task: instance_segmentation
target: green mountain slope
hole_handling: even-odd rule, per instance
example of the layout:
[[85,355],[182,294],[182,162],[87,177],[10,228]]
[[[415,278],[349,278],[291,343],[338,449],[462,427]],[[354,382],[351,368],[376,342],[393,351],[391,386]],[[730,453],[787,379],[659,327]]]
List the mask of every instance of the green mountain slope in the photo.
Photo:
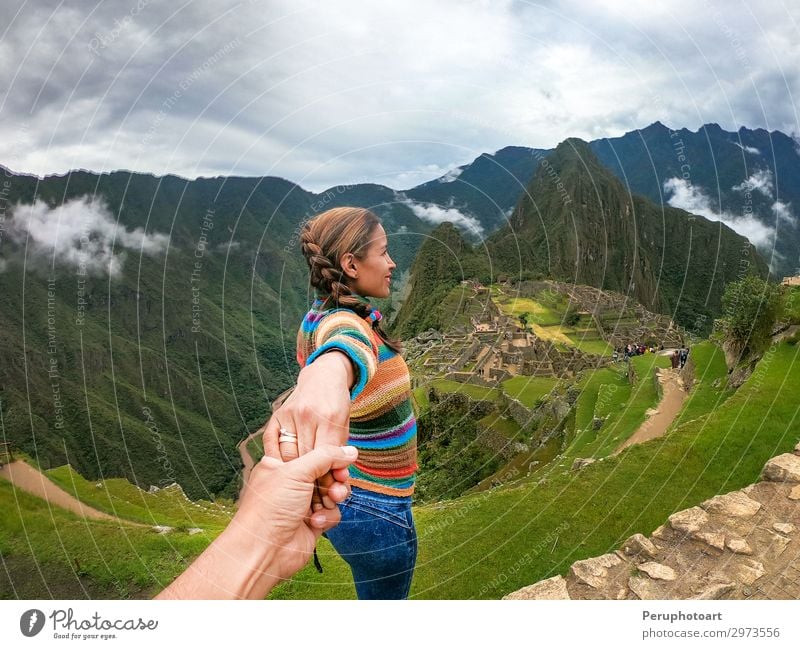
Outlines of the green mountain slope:
[[629,194],[619,180],[599,162],[586,142],[572,138],[562,142],[539,168],[527,192],[517,205],[508,227],[498,230],[485,243],[496,269],[514,275],[533,270],[554,278],[579,284],[586,284],[627,294],[650,310],[670,315],[685,327],[706,333],[718,313],[725,283],[739,277],[741,272],[753,272],[763,277],[767,275],[767,267],[750,244],[725,225],[669,207],[658,207],[645,198]]

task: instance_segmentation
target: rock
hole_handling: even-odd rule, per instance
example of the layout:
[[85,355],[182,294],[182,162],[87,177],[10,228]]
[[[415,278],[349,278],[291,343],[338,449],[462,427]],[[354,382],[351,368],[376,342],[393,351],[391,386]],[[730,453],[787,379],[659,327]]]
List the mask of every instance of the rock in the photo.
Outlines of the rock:
[[739,564],[738,569],[737,578],[743,583],[748,586],[766,573],[762,563],[753,559],[746,559],[745,563]]
[[752,555],[753,553],[752,549],[744,539],[739,537],[732,537],[727,539],[725,545],[730,551],[736,554]]
[[647,562],[637,566],[640,571],[644,572],[652,578],[668,581],[673,581],[676,577],[676,573],[671,567],[655,562]]
[[578,470],[595,462],[596,460],[593,458],[576,458],[571,466],[571,470],[574,471]]
[[735,583],[731,582],[721,582],[710,584],[702,589],[703,590],[689,599],[702,600],[718,599],[723,595],[735,588]]
[[656,558],[658,551],[655,545],[646,537],[641,534],[634,534],[623,543],[623,549],[626,554],[631,555],[643,555],[652,559]]
[[159,526],[153,526],[152,529],[156,532],[161,535],[164,535],[173,531],[175,529],[174,528],[167,526],[163,526],[157,525]]
[[189,535],[193,535],[198,534],[203,532],[203,529],[199,528],[191,528],[187,531]]
[[791,491],[788,496],[789,499],[794,500],[800,500],[800,485],[793,487]]
[[725,546],[725,537],[723,533],[706,531],[704,532],[696,532],[691,535],[691,538],[704,543],[719,550],[723,550]]
[[668,519],[671,528],[676,531],[690,534],[698,531],[709,522],[708,516],[704,510],[699,507],[692,507],[692,508],[674,513]]
[[773,523],[773,529],[784,534],[790,534],[795,531],[795,526],[790,523]]
[[567,600],[571,599],[566,586],[566,581],[562,576],[558,575],[518,590],[507,595],[502,598],[504,600]]
[[667,527],[662,525],[652,532],[651,536],[660,540],[666,541],[669,540],[669,533]]
[[770,539],[768,548],[774,556],[780,555],[785,550],[786,546],[790,543],[791,539],[787,537],[772,531],[773,530],[767,530],[767,531],[771,538]]
[[596,589],[598,589],[604,586],[608,573],[607,569],[614,566],[618,565],[623,561],[616,555],[611,553],[597,557],[575,562],[571,568],[571,572],[580,583],[586,584]]
[[768,461],[762,472],[762,479],[777,482],[800,482],[800,457],[791,453],[785,453]]
[[95,488],[100,489],[104,488],[103,487],[103,483],[101,482],[99,482],[95,484]]
[[701,507],[705,510],[710,513],[736,517],[749,518],[755,515],[761,508],[761,503],[751,498],[740,490],[722,495],[718,495],[702,503]]
[[658,585],[659,584],[648,577],[636,576],[630,576],[628,583],[628,587],[639,599],[644,600],[669,599]]

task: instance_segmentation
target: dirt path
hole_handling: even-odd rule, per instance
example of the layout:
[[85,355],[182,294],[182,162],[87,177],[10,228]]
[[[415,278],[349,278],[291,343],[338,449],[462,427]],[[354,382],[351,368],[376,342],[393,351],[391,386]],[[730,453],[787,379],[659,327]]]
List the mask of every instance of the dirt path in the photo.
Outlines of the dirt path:
[[254,460],[247,449],[247,446],[251,439],[263,434],[263,430],[258,430],[239,443],[238,448],[243,463],[242,484],[242,492],[247,483],[251,471],[255,464]]
[[45,500],[52,504],[73,512],[82,517],[97,520],[111,520],[130,525],[141,526],[145,525],[127,521],[100,511],[85,505],[51,481],[43,474],[33,467],[23,461],[17,460],[0,468],[0,477],[4,478],[20,489]]
[[663,395],[656,409],[648,411],[650,415],[634,434],[624,442],[615,450],[614,455],[631,445],[639,443],[663,436],[681,409],[687,396],[682,379],[676,369],[659,368],[658,373],[658,381],[662,385]]

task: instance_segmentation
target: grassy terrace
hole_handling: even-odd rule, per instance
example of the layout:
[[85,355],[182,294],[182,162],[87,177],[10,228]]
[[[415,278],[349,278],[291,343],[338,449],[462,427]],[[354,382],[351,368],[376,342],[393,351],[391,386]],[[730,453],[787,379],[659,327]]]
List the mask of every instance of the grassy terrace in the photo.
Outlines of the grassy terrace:
[[[604,368],[589,375],[578,402],[576,417],[576,437],[566,452],[568,457],[603,457],[613,452],[617,446],[634,433],[644,421],[646,411],[656,406],[659,399],[652,379],[656,367],[670,367],[669,358],[651,353],[631,358],[638,379],[632,387],[627,381],[624,362],[613,368]],[[605,418],[602,427],[596,431],[591,427],[594,417]]]
[[192,501],[187,499],[177,489],[164,489],[152,494],[142,490],[124,479],[109,479],[102,481],[87,481],[67,465],[46,471],[46,475],[56,484],[79,500],[99,510],[129,521],[150,525],[160,525],[185,528],[223,528],[230,519],[233,511],[233,504],[221,505],[206,501]]
[[[0,479],[0,508],[4,513],[0,523],[0,548],[5,570],[0,571],[0,598],[36,599],[53,597],[67,599],[102,598],[116,599],[147,598],[155,594],[185,568],[213,539],[222,528],[208,529],[209,534],[191,535],[177,531],[163,536],[149,528],[102,521],[85,521],[65,510],[50,506],[45,501],[12,488],[10,483]],[[166,520],[170,516],[159,513],[155,517]]]
[[539,377],[516,376],[501,383],[504,392],[510,396],[518,400],[524,405],[530,408],[534,407],[540,399],[551,393],[555,386],[559,384],[559,379],[552,377]]

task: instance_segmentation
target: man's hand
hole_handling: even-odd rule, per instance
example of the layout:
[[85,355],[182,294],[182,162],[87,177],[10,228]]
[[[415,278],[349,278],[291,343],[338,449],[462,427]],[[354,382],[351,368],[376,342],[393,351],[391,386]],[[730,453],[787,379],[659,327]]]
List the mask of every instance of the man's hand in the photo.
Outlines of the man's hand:
[[287,464],[267,455],[253,468],[237,512],[230,524],[200,556],[168,587],[158,595],[156,599],[196,599],[263,598],[276,583],[290,577],[307,563],[322,531],[338,523],[340,516],[338,508],[311,512],[310,506],[316,480],[330,472],[335,481],[328,490],[328,496],[338,503],[344,500],[348,491],[345,485],[348,475],[347,466],[357,458],[357,449],[353,447],[322,446]]

